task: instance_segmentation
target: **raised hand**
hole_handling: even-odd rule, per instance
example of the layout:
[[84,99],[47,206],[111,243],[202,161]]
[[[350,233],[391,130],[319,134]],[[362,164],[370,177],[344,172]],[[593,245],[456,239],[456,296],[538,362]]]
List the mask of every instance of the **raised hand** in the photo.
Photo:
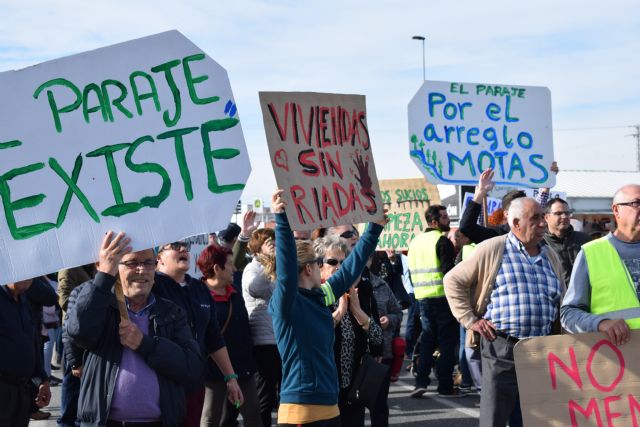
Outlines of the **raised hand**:
[[286,202],[283,200],[282,195],[285,191],[282,189],[278,189],[273,193],[272,198],[272,204],[271,208],[273,212],[277,214],[285,212]]
[[123,256],[131,252],[132,248],[129,246],[130,240],[123,232],[121,232],[114,236],[114,232],[110,230],[104,236],[99,253],[99,260],[98,271],[115,276],[118,274],[118,266]]
[[255,222],[256,213],[257,212],[250,210],[245,213],[243,219],[241,231],[241,235],[248,238],[251,237],[252,233],[256,230],[258,226]]
[[494,172],[493,168],[489,168],[484,170],[480,176],[475,192],[474,197],[474,202],[481,204],[483,199],[494,187],[495,183],[493,182]]

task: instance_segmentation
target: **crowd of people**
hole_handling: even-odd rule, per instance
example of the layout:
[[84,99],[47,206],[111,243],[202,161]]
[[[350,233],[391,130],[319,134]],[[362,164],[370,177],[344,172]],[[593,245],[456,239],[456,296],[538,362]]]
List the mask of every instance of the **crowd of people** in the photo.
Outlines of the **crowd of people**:
[[[281,189],[271,197],[276,228],[258,228],[253,211],[245,214],[241,226],[234,224],[212,237],[196,261],[202,278],[190,277],[189,244],[180,241],[134,252],[126,232],[104,234],[97,263],[63,270],[54,275],[3,285],[0,294],[0,426],[27,426],[30,418],[47,417],[40,409],[48,406],[54,379],[51,372],[52,348],[58,342],[62,374],[60,426],[235,426],[241,415],[244,426],[270,426],[276,410],[278,426],[364,426],[368,409],[372,426],[389,426],[388,391],[407,359],[416,375],[412,398],[424,397],[435,373],[440,398],[459,398],[474,389],[481,395],[480,426],[522,426],[522,420],[513,352],[515,344],[523,339],[559,333],[603,332],[617,346],[630,340],[630,330],[640,326],[640,184],[625,185],[613,195],[612,211],[617,228],[596,241],[571,227],[569,203],[561,199],[550,199],[543,189],[535,200],[516,190],[502,198],[502,223],[491,227],[480,224],[482,202],[492,188],[493,170],[484,171],[457,230],[452,230],[445,206],[432,205],[425,211],[426,229],[411,242],[407,254],[375,250],[387,219],[366,226],[361,234],[353,224],[306,232],[290,230]],[[406,330],[400,330],[406,308]]]

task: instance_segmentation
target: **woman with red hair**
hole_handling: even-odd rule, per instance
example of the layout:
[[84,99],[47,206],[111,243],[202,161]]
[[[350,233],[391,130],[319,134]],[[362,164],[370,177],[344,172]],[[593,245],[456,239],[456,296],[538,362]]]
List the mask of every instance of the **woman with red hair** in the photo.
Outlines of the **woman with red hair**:
[[235,374],[223,376],[215,364],[210,363],[205,382],[206,386],[205,399],[201,422],[202,426],[219,426],[224,412],[233,413],[233,407],[229,407],[226,384],[232,377],[236,378],[244,396],[244,402],[241,406],[239,401],[235,403],[243,417],[244,425],[250,427],[262,427],[256,385],[254,378],[255,369],[255,362],[252,355],[252,342],[248,316],[242,294],[232,286],[234,269],[231,253],[228,249],[215,245],[209,245],[201,253],[197,261],[197,265],[203,275],[202,279],[208,288],[215,306],[216,316],[232,362]]

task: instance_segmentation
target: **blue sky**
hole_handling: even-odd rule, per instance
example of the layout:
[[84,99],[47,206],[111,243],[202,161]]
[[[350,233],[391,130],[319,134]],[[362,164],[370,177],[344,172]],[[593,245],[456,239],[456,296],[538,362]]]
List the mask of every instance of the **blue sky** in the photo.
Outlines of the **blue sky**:
[[23,68],[44,61],[172,29],[180,30],[228,71],[251,158],[253,170],[242,199],[269,195],[275,184],[270,165],[258,99],[260,90],[309,91],[366,94],[368,119],[379,178],[398,178],[420,176],[408,155],[407,104],[422,83],[422,46],[411,36],[426,35],[427,78],[435,80],[498,83],[549,87],[552,95],[555,157],[562,169],[591,169],[628,170],[636,168],[636,154],[631,125],[640,123],[640,15],[637,1],[543,1],[529,2],[497,1],[281,1],[189,2],[117,0],[107,2],[0,0],[0,71]]

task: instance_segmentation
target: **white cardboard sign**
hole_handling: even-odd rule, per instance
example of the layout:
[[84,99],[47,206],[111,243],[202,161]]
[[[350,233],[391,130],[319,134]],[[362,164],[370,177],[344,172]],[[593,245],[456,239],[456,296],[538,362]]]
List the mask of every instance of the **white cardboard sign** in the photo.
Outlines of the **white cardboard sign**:
[[131,237],[134,250],[144,249],[192,235],[220,229],[226,225],[250,172],[250,164],[235,104],[226,71],[179,32],[170,31],[159,34],[0,74],[0,118],[0,195],[3,208],[0,217],[0,283],[6,283],[96,261],[102,236],[107,230],[124,231]]
[[551,98],[549,89],[542,87],[427,81],[420,88],[409,104],[409,149],[411,158],[428,180],[433,183],[450,184],[475,184],[483,170],[492,166],[496,172],[494,178],[496,184],[517,187],[554,187],[555,175],[549,171],[554,158],[552,137]]

